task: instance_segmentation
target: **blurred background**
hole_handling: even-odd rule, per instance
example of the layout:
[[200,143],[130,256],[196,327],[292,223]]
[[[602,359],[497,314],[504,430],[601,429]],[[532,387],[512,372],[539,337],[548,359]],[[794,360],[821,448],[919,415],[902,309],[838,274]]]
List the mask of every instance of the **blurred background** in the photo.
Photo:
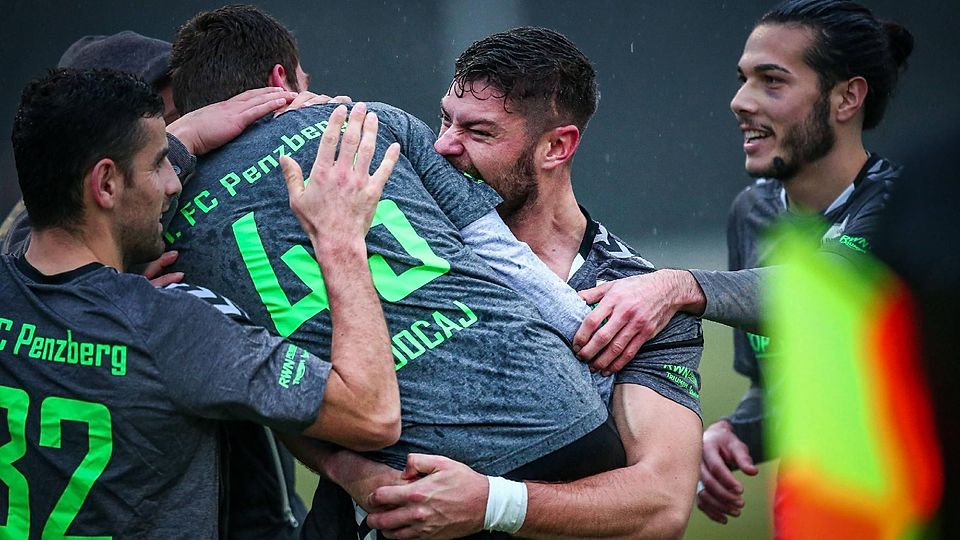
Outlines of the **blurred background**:
[[[752,0],[594,1],[553,0],[505,1],[355,0],[351,2],[262,1],[256,3],[291,28],[299,41],[303,68],[312,75],[312,92],[349,95],[358,100],[384,101],[407,110],[437,128],[438,103],[451,79],[454,59],[471,42],[490,33],[526,24],[555,28],[570,37],[596,65],[602,97],[600,107],[585,134],[574,165],[574,184],[579,200],[595,216],[659,266],[725,268],[725,216],[734,195],[749,182],[742,169],[741,136],[728,106],[737,86],[735,66],[753,23],[773,2]],[[0,38],[4,83],[0,88],[0,218],[20,198],[9,136],[21,89],[27,81],[56,64],[65,48],[85,34],[110,34],[127,29],[171,42],[178,27],[198,11],[219,7],[222,3],[173,0],[155,3],[102,0],[2,0],[5,28]],[[901,22],[915,35],[916,47],[883,123],[866,137],[868,148],[896,161],[960,118],[960,49],[955,32],[960,9],[958,0],[865,0],[876,15]],[[706,322],[706,349],[702,365],[704,422],[709,423],[731,411],[748,384],[733,372],[730,330]],[[686,538],[764,538],[769,536],[767,497],[776,467],[768,465],[746,485],[747,503],[743,516],[725,526],[715,525],[695,510]],[[311,501],[311,473],[302,470],[301,492]],[[50,140],[51,160],[56,158],[57,140]]]

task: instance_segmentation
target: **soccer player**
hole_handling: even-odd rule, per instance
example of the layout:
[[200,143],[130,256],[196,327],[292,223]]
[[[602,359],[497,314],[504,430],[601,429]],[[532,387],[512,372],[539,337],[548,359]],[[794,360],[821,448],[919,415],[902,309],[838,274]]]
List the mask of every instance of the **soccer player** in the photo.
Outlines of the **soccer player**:
[[[704,487],[698,498],[699,507],[713,520],[724,523],[743,507],[742,486],[730,471],[737,468],[756,475],[755,463],[765,459],[763,440],[762,363],[776,354],[776,339],[756,333],[760,318],[758,282],[774,246],[761,244],[765,232],[784,215],[819,214],[825,224],[820,241],[825,256],[840,257],[871,249],[879,215],[900,169],[887,160],[864,149],[862,133],[878,125],[914,43],[911,34],[899,23],[878,21],[868,9],[854,2],[833,0],[786,0],[761,17],[748,39],[737,67],[742,85],[730,104],[743,133],[746,172],[759,179],[734,199],[728,227],[729,272],[663,271],[599,288],[586,298],[592,302],[606,294],[577,337],[587,335],[605,316],[611,319],[579,353],[590,359],[623,327],[659,325],[663,314],[650,314],[651,305],[671,314],[680,303],[703,317],[735,326],[735,369],[751,379],[751,386],[733,415],[710,425],[705,432],[701,476]],[[594,363],[615,370],[614,354],[601,354]]]
[[[367,240],[374,282],[385,303],[395,364],[403,398],[403,431],[399,444],[371,456],[402,470],[411,451],[430,451],[460,459],[488,474],[530,474],[543,479],[570,479],[623,464],[622,446],[586,368],[574,358],[560,332],[503,282],[476,253],[520,246],[495,214],[501,198],[485,184],[464,177],[433,150],[434,134],[426,125],[404,112],[383,104],[370,104],[380,122],[378,154],[394,141],[401,144],[401,157],[380,202]],[[210,287],[228,290],[253,320],[321,355],[330,349],[331,327],[323,274],[303,262],[311,260],[304,235],[282,204],[278,165],[283,156],[312,161],[320,134],[342,127],[329,119],[332,107],[318,105],[263,120],[218,152],[199,159],[196,176],[182,193],[180,208],[164,237],[180,254],[176,267]],[[185,113],[240,90],[271,84],[302,91],[308,82],[291,35],[276,21],[253,7],[230,6],[196,16],[178,32],[171,60],[176,104]],[[601,459],[581,460],[560,451],[573,443],[600,454]],[[551,302],[560,293],[537,293],[542,287],[525,291]],[[541,280],[522,270],[518,276],[539,287]],[[576,297],[571,288],[544,269],[567,294]],[[507,267],[518,268],[511,254]],[[579,298],[574,298],[584,313],[587,309]]]
[[[579,290],[628,275],[652,273],[653,267],[578,205],[572,186],[572,161],[582,135],[599,102],[594,69],[582,52],[564,36],[550,29],[525,27],[491,35],[469,46],[456,61],[454,79],[441,103],[442,124],[435,148],[456,166],[494,187],[505,201],[497,208],[512,231],[552,269]],[[525,483],[529,498],[519,536],[625,537],[681,537],[694,500],[701,433],[698,366],[703,342],[698,320],[680,313],[615,377],[594,376],[607,397],[615,381],[611,406],[627,456],[627,467],[564,484]],[[368,517],[368,524],[396,537],[449,537],[477,533],[490,524],[484,520],[500,501],[502,487],[463,465],[438,456],[411,455],[405,477],[428,476],[409,485],[381,488],[371,497],[357,489],[358,500],[380,509]],[[358,463],[343,451],[324,464],[333,477],[350,485]]]
[[[309,186],[289,175],[290,202],[320,258],[336,332],[329,362],[249,324],[233,303],[205,289],[180,284],[157,290],[141,276],[123,273],[127,266],[156,258],[163,248],[160,217],[181,184],[168,161],[162,101],[144,82],[120,72],[59,70],[29,84],[24,91],[12,135],[20,186],[32,225],[30,246],[22,257],[0,257],[0,399],[7,434],[0,453],[6,512],[4,531],[17,537],[80,535],[158,538],[218,536],[219,419],[242,419],[368,451],[393,443],[399,434],[399,396],[391,362],[386,325],[370,278],[363,241],[381,189],[399,153],[393,147],[371,179],[369,172],[377,119],[356,112],[341,145],[345,157],[316,168]],[[330,132],[321,145],[321,155],[333,155],[340,135]]]

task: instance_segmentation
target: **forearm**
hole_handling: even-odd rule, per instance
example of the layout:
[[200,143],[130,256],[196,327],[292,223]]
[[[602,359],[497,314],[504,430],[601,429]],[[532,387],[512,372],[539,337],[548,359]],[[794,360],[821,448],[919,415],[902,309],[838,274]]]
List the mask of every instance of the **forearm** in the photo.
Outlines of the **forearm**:
[[381,304],[372,283],[365,246],[360,239],[348,245],[327,246],[316,241],[311,235],[323,275],[329,303],[332,328],[332,339],[330,360],[332,364],[331,378],[335,377],[342,389],[336,401],[325,401],[321,414],[334,413],[348,423],[341,428],[348,432],[352,430],[357,437],[364,438],[364,431],[371,430],[368,435],[376,439],[376,432],[383,430],[390,432],[390,440],[379,447],[394,443],[399,434],[399,392],[393,364],[388,332]]
[[706,303],[702,318],[737,328],[756,332],[760,324],[761,296],[761,280],[768,279],[772,268],[757,268],[734,271],[719,271],[689,270],[703,291]]
[[677,538],[681,536],[692,505],[692,492],[689,501],[679,500],[677,488],[646,465],[638,463],[626,468],[611,471],[567,484],[543,484],[528,482],[528,507],[525,522],[516,535],[525,537],[540,538]]
[[464,228],[460,231],[465,243],[493,269],[506,284],[536,306],[545,320],[559,330],[570,342],[588,312],[589,308],[574,290],[548,268],[532,251],[526,244],[518,241],[494,210]]
[[603,473],[567,484],[528,484],[528,507],[526,520],[518,535],[534,537],[617,537],[640,538],[680,538],[685,528],[693,505],[700,457],[702,426],[698,415],[689,409],[665,398],[649,388],[633,384],[622,384],[614,391],[613,414],[627,454],[628,467]]

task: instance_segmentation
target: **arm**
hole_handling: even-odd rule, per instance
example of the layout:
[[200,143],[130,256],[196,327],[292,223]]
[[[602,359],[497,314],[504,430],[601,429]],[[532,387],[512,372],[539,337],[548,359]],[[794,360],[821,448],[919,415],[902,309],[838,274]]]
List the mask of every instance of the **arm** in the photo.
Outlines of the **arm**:
[[[283,157],[281,163],[290,197],[291,207],[311,241],[324,277],[330,304],[333,335],[330,360],[332,365],[321,407],[314,424],[305,430],[306,435],[336,442],[355,449],[377,449],[394,443],[399,438],[400,424],[399,394],[384,315],[370,275],[364,239],[384,185],[399,155],[398,146],[391,146],[376,172],[370,177],[369,170],[375,147],[377,120],[375,115],[366,116],[366,107],[359,103],[351,112],[351,120],[343,137],[339,157],[335,159],[340,134],[339,130],[327,130],[323,135],[308,183],[304,183],[301,170],[293,158]],[[347,109],[341,106],[331,116],[331,121],[342,125]]]
[[[628,466],[565,484],[526,482],[528,501],[525,521],[516,535],[535,538],[564,537],[582,537],[679,538],[685,528],[693,502],[700,455],[701,420],[693,411],[670,401],[648,388],[636,385],[619,385],[615,393],[614,412],[628,458]],[[368,524],[396,538],[442,538],[476,533],[482,529],[488,493],[488,482],[486,477],[449,458],[411,454],[404,477],[411,480],[422,474],[426,476],[407,485],[380,487],[370,498],[371,504],[385,509],[368,515]]]

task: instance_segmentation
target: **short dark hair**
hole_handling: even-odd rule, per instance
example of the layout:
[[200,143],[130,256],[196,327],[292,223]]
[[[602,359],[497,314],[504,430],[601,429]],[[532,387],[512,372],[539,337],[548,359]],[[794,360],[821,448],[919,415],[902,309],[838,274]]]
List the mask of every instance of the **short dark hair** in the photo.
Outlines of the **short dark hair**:
[[588,58],[565,36],[553,30],[537,27],[521,27],[491,35],[472,44],[456,59],[453,89],[459,97],[466,91],[475,92],[474,86],[487,84],[498,91],[498,97],[503,97],[505,108],[509,105],[514,107],[539,129],[571,122],[583,131],[596,110],[599,98],[595,71]]
[[180,28],[175,39],[170,60],[175,106],[184,114],[215,102],[222,101],[247,90],[264,87],[274,65],[279,64],[284,68],[287,81],[293,89],[299,91],[295,71],[299,63],[298,49],[291,33],[272,17],[251,5],[230,5],[211,11],[199,13]]
[[878,20],[869,9],[855,2],[846,0],[786,0],[759,19],[758,25],[795,25],[813,30],[814,43],[805,54],[805,62],[818,73],[821,90],[825,92],[840,81],[859,76],[867,81],[868,91],[864,106],[863,129],[871,129],[880,123],[901,71],[906,68],[906,61],[913,49],[913,36],[897,22]]
[[115,161],[121,173],[128,177],[134,156],[146,143],[146,135],[140,119],[162,117],[164,107],[162,99],[142,80],[132,75],[112,70],[85,70],[57,69],[27,84],[22,94],[11,137],[21,192],[33,229],[40,230],[56,227],[72,229],[81,222],[83,215],[83,178],[99,160],[109,158]]

